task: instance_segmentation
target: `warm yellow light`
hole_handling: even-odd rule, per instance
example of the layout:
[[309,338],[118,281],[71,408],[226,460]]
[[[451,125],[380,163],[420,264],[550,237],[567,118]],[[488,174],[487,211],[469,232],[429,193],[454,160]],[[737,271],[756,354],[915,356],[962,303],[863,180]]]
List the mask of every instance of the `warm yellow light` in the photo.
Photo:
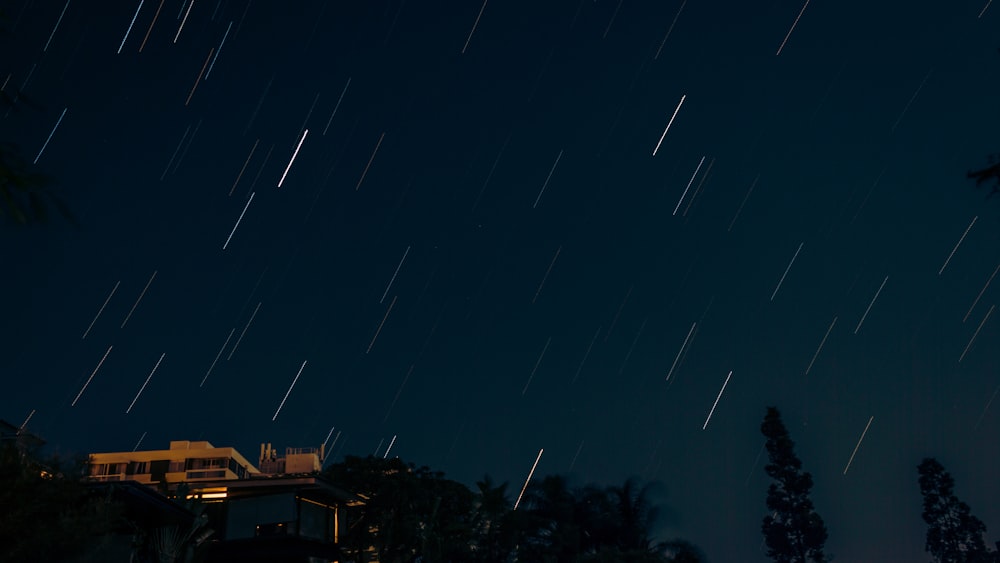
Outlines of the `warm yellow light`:
[[212,499],[227,498],[227,492],[217,492],[215,493],[203,493],[200,498],[207,499]]
[[309,503],[328,509],[333,509],[334,507],[330,505],[318,502],[307,498],[302,497],[298,497],[301,501]]

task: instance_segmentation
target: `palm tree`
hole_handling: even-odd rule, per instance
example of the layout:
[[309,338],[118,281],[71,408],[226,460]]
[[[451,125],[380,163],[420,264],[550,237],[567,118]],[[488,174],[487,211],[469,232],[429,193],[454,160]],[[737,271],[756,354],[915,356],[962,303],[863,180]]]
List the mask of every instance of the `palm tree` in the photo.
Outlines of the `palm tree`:
[[565,477],[557,475],[545,477],[542,481],[529,487],[522,504],[524,508],[511,514],[510,525],[515,531],[517,539],[517,555],[519,560],[558,563],[576,562],[581,553],[582,532],[579,518],[580,506]]
[[[49,207],[54,207],[61,216],[77,227],[78,222],[63,201],[47,188],[53,183],[51,177],[31,171],[31,166],[21,156],[17,147],[9,143],[0,143],[0,221],[12,221],[19,224],[39,223],[47,221]],[[25,94],[15,87],[12,94],[0,89],[0,109],[7,108],[6,112],[18,110],[18,104],[27,105],[35,109],[40,109]],[[6,19],[5,14],[0,9],[0,25]],[[0,35],[8,33],[1,26]]]
[[77,221],[65,203],[47,187],[53,183],[51,177],[31,171],[31,167],[27,163],[19,154],[16,146],[0,142],[0,220],[15,222],[19,224],[42,223],[47,221],[49,207],[54,207],[61,216],[76,226]]
[[0,446],[0,525],[0,560],[9,562],[62,561],[85,558],[102,543],[121,521],[123,508],[109,497],[95,494],[83,484],[80,478],[86,465],[82,458],[68,463],[55,457],[43,459],[34,451],[22,451],[13,444],[5,443]]
[[649,496],[654,484],[650,482],[640,488],[636,479],[630,477],[622,487],[610,487],[609,492],[615,500],[619,527],[618,541],[619,547],[625,550],[649,550],[651,541],[650,537],[651,529],[659,515],[659,509],[651,504]]
[[472,529],[474,536],[478,560],[491,562],[505,560],[509,552],[501,534],[501,530],[505,517],[510,511],[511,503],[506,491],[508,486],[507,482],[495,486],[489,475],[485,475],[483,480],[476,482],[478,492],[474,500],[472,519]]
[[155,563],[187,563],[196,560],[196,552],[201,543],[214,532],[208,525],[208,517],[205,513],[205,505],[197,499],[188,498],[189,486],[182,482],[177,488],[174,494],[176,502],[195,516],[189,525],[180,525],[176,524],[159,526],[149,531],[133,524],[135,536],[133,546],[132,561]]

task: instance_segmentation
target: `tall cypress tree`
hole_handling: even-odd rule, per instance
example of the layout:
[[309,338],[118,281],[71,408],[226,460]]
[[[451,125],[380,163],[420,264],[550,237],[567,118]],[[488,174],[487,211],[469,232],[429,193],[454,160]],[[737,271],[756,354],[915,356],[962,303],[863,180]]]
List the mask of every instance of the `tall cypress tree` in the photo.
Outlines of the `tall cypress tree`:
[[767,439],[766,444],[770,462],[764,469],[776,482],[769,486],[766,504],[771,513],[763,519],[762,529],[768,549],[767,555],[779,563],[805,563],[809,562],[824,563],[828,559],[822,550],[828,534],[821,518],[816,512],[808,495],[813,483],[810,473],[801,471],[801,462],[794,453],[794,444],[781,420],[779,411],[774,407],[769,407],[760,429]]
[[924,500],[923,518],[928,525],[925,550],[934,558],[934,563],[976,563],[998,561],[996,552],[987,550],[983,537],[986,530],[985,524],[970,513],[970,507],[953,494],[954,480],[939,462],[933,458],[925,458],[918,467],[920,489]]

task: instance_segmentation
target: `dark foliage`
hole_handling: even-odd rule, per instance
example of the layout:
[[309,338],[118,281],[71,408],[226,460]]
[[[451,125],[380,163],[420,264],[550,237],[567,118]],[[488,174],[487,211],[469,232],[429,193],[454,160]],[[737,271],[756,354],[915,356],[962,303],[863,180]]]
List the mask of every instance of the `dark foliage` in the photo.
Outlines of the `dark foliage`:
[[[78,221],[63,200],[56,195],[49,187],[54,183],[51,177],[32,171],[32,166],[23,158],[15,145],[8,143],[0,143],[0,222],[13,222],[19,224],[44,223],[48,220],[51,208],[74,226],[79,226]],[[18,89],[14,88],[12,93],[0,89],[0,109],[6,112],[19,111],[19,106],[24,105],[36,110],[41,109],[31,99]],[[0,9],[0,35],[4,32],[2,25],[5,16]]]
[[6,443],[0,450],[0,508],[0,560],[7,562],[67,561],[71,559],[79,561],[87,560],[85,555],[96,550],[111,531],[121,523],[121,508],[105,496],[95,495],[81,481],[85,460],[64,461],[54,457],[40,462],[33,455]]
[[821,517],[817,514],[809,497],[809,492],[813,484],[810,473],[801,471],[801,462],[794,453],[794,444],[781,420],[779,410],[769,406],[760,430],[767,439],[766,446],[770,461],[765,467],[766,473],[776,481],[769,486],[766,502],[771,514],[764,518],[762,529],[768,549],[767,554],[779,563],[826,562],[828,557],[822,551],[828,534]]
[[509,515],[508,524],[515,539],[517,560],[559,563],[568,562],[642,562],[656,563],[705,561],[704,556],[688,542],[653,543],[652,535],[659,511],[651,502],[652,485],[639,486],[637,481],[629,479],[623,485],[602,488],[592,485],[571,489],[563,476],[549,476],[529,488],[520,508]]
[[941,464],[933,458],[925,458],[918,467],[920,491],[923,496],[923,519],[928,525],[925,550],[931,554],[935,563],[983,563],[1000,561],[997,552],[987,550],[983,537],[986,530],[985,524],[970,513],[970,507],[953,494],[954,481]]
[[344,536],[344,543],[348,550],[358,554],[373,545],[383,563],[403,563],[421,558],[425,561],[471,561],[473,494],[462,484],[445,479],[442,473],[405,463],[397,459],[382,459],[370,456],[366,458],[348,456],[343,462],[330,466],[323,473],[339,485],[367,499],[362,515],[349,524]]
[[78,225],[76,219],[65,203],[48,188],[53,182],[48,176],[30,171],[31,167],[20,155],[15,146],[8,144],[0,144],[0,221],[13,222],[21,224],[44,223],[49,219],[49,208],[55,208],[56,212],[72,224]]
[[1000,163],[996,163],[982,169],[974,171],[967,172],[967,178],[976,180],[976,188],[992,179],[996,181],[987,197],[988,198],[1000,191]]
[[478,482],[475,493],[456,482],[445,479],[443,474],[397,460],[350,457],[323,472],[339,485],[367,499],[360,515],[350,519],[341,540],[346,552],[357,554],[373,547],[382,562],[470,562],[497,563],[519,561],[538,563],[693,563],[706,560],[690,543],[679,541],[655,545],[651,537],[658,511],[650,499],[651,487],[629,479],[623,486],[571,488],[562,476],[550,476],[532,484],[515,512],[505,484],[495,485],[488,475]]

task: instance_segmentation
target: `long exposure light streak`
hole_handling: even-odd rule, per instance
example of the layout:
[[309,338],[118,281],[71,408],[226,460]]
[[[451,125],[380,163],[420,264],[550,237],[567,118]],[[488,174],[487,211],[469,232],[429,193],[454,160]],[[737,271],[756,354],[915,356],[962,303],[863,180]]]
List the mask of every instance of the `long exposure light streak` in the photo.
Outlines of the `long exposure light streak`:
[[787,267],[780,279],[770,298],[771,301],[773,301],[794,262],[802,248],[804,243],[800,243],[797,249]]
[[366,355],[370,352],[386,321],[396,301],[398,296],[394,296],[394,297],[388,308],[373,337],[366,351]]
[[215,48],[211,48],[191,90],[186,100],[184,105],[188,106],[204,74],[207,67],[212,56]]
[[551,168],[545,181],[532,206],[533,209],[536,208],[551,178],[554,171],[560,160],[564,150],[560,150],[554,163]]
[[387,295],[403,264],[409,252],[411,247],[408,245],[404,253],[382,296],[380,299],[379,303],[383,303],[385,298]]
[[71,0],[67,0],[66,4],[61,12],[59,17],[43,48],[43,52],[46,52],[61,22],[69,5]]
[[478,24],[487,4],[488,0],[484,0],[484,1],[471,29],[466,41],[461,51],[461,54],[464,54],[478,25]]
[[1000,262],[992,273],[975,299],[964,317],[962,323],[966,322],[972,311],[978,303],[984,293],[1000,269]]
[[127,30],[123,38],[117,51],[117,54],[120,54],[123,47],[133,27],[139,13],[143,5],[144,0],[140,0],[139,4]]
[[281,187],[291,167],[294,162],[305,139],[309,131],[308,129],[305,129],[299,142],[292,156],[277,185],[278,189]]
[[654,60],[657,60],[662,50],[674,27],[683,9],[686,4],[686,0],[683,0],[680,7],[674,17],[654,57]]
[[551,342],[551,337],[549,337],[546,342],[537,360],[522,391],[522,396],[524,396],[541,362],[548,347]]
[[64,117],[69,107],[63,109],[63,111],[57,121],[47,138],[40,150],[32,163],[36,165],[42,154],[51,140],[56,130],[60,124]]
[[205,80],[209,80],[208,79],[212,70],[225,42],[233,23],[231,20],[228,25],[227,29],[213,58],[211,62],[205,75]]
[[384,131],[380,136],[380,137],[370,158],[366,165],[360,178],[359,179],[355,189],[357,191],[359,189],[363,182],[371,165],[384,138],[385,134]]
[[253,199],[255,192],[251,192],[251,193],[244,208],[239,216],[237,221],[226,240],[222,248],[224,250],[226,249],[230,241],[243,218],[249,206]]
[[383,459],[386,459],[397,438],[397,435],[394,435],[390,442],[390,443],[387,447],[386,451],[384,452]]
[[857,334],[880,293],[884,287],[888,279],[888,276],[886,276],[882,283],[869,304],[866,310],[855,329],[853,334]]
[[217,354],[202,380],[199,387],[203,387],[206,381],[229,342],[235,331],[235,326],[229,334],[226,339],[224,343],[220,349]]
[[173,43],[176,44],[190,13],[192,8],[193,8],[194,0],[190,0],[187,10],[184,14],[183,18],[173,40]]
[[146,387],[165,356],[163,352],[138,392],[132,402],[124,413],[129,414],[131,410],[137,401],[139,397]]
[[984,317],[960,356],[959,361],[960,363],[964,358],[968,352],[979,333],[985,323],[990,316],[994,309],[996,305],[992,305],[987,313]]
[[718,394],[716,399],[709,413],[703,426],[703,430],[707,429],[707,425],[710,420],[723,393],[730,379],[733,372],[734,371],[730,370],[724,383]]
[[86,389],[89,385],[91,381],[98,371],[111,351],[113,346],[109,346],[109,347],[77,395],[72,402],[70,406],[75,406],[75,405]]
[[322,135],[326,135],[331,123],[339,108],[349,86],[352,79],[349,77],[342,92],[328,121],[323,131]]
[[106,299],[93,319],[83,334],[81,339],[85,339],[101,314],[114,294],[118,288],[120,284],[120,280],[118,280]]
[[872,422],[874,417],[871,416],[862,434],[857,443],[843,472],[845,476],[847,472],[866,434]]
[[147,42],[153,28],[156,22],[164,4],[166,0],[161,0],[148,29],[140,46],[139,51],[141,53]]
[[673,363],[666,376],[665,381],[669,381],[671,376],[679,361],[684,352],[690,338],[695,329],[697,322],[693,323],[678,352]]
[[576,382],[582,370],[584,365],[588,358],[595,342],[600,332],[601,328],[600,325],[596,331],[590,342],[586,351],[577,369],[571,382],[571,384]]
[[964,240],[972,227],[975,223],[979,216],[974,216],[972,220],[948,256],[938,273],[939,277],[941,275],[954,255],[958,248]]
[[258,303],[250,317],[248,321],[230,352],[230,353],[227,357],[227,361],[231,360],[234,354],[241,342],[244,336],[248,330],[250,326],[254,320],[258,311],[262,304],[262,302],[258,302]]
[[249,154],[230,191],[228,195],[231,197],[236,187],[243,175],[253,155],[258,144],[260,139],[258,138],[253,145]]
[[551,262],[547,269],[531,302],[533,304],[535,303],[559,255],[561,251],[561,244],[557,249],[557,250]]
[[679,208],[690,187],[698,173],[705,160],[706,156],[702,156],[695,170],[680,197],[673,211],[672,215],[676,215]]
[[824,345],[830,333],[836,322],[838,317],[835,316],[832,321],[819,345],[814,354],[806,370],[805,371],[805,375],[808,375],[813,365]]
[[33,416],[35,414],[36,410],[32,409],[30,413],[19,427],[19,430],[23,431],[27,424]]
[[516,511],[535,470],[544,451],[544,449],[540,449],[535,461],[519,494],[513,506],[513,510]]
[[278,407],[273,417],[272,416],[272,421],[275,421],[298,379],[307,363],[308,362],[304,360],[285,395]]
[[781,55],[780,54],[796,26],[809,3],[809,0],[806,0],[803,6],[798,14],[776,53],[776,56]]
[[681,96],[681,98],[667,125],[657,143],[652,153],[653,156],[655,156],[663,141],[666,135],[681,107],[686,98],[686,94]]
[[154,271],[147,283],[140,294],[136,301],[123,321],[120,328],[124,328],[125,326],[136,309],[149,288],[158,271]]
[[755,178],[742,201],[737,211],[729,225],[726,232],[730,232],[735,223],[743,209],[754,188],[756,184],[759,179],[760,175],[758,174]]

